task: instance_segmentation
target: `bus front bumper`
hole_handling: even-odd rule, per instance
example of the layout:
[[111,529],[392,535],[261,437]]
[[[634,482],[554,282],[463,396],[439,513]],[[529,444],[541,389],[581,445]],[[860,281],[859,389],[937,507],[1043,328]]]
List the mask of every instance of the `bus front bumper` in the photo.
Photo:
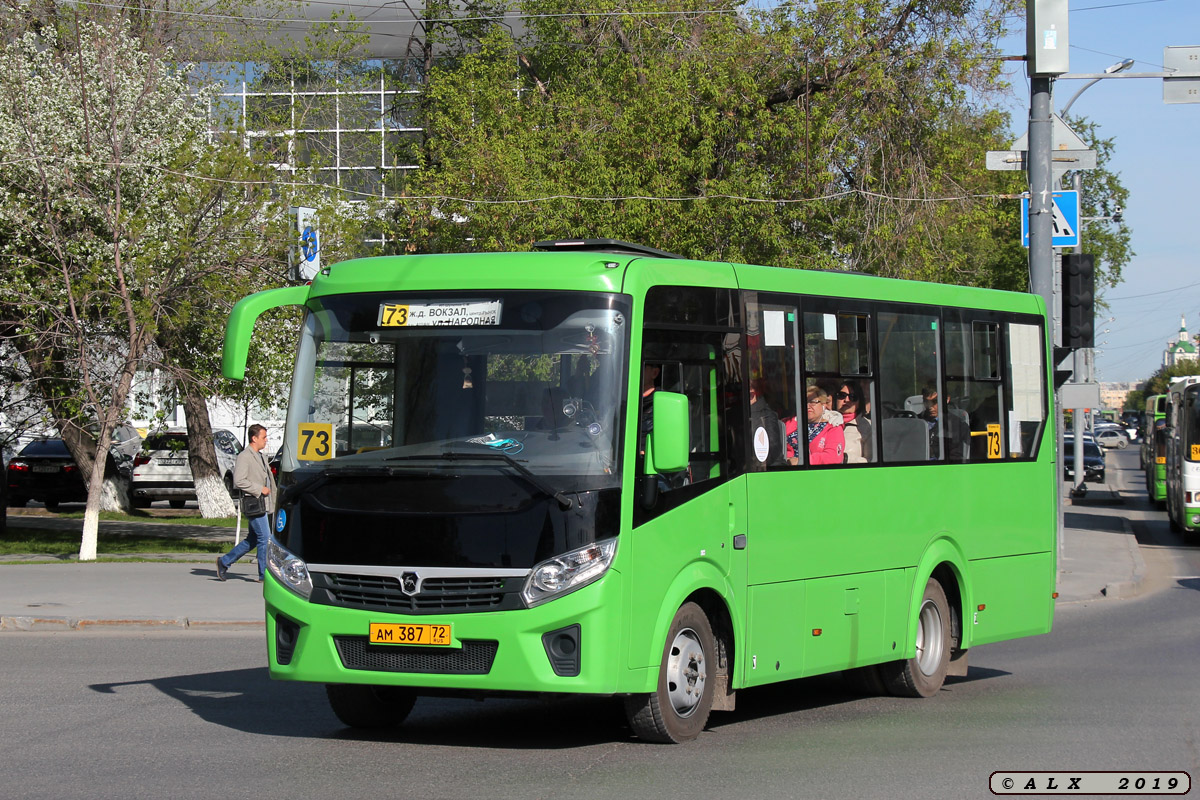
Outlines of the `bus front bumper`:
[[[611,570],[597,582],[528,610],[437,615],[407,615],[313,604],[297,596],[269,575],[264,586],[270,675],[273,679],[329,683],[355,683],[409,687],[436,691],[617,694],[622,612],[621,574]],[[374,644],[369,641],[370,624],[451,625],[451,646]]]

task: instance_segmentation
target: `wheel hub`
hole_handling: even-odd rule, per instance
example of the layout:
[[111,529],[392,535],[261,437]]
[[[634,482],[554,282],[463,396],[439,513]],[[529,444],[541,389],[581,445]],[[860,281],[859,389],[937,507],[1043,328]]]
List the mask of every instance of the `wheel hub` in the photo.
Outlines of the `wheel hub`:
[[692,629],[687,628],[678,632],[671,644],[666,673],[668,695],[672,706],[679,717],[687,717],[696,710],[704,694],[706,675],[705,655],[698,636]]

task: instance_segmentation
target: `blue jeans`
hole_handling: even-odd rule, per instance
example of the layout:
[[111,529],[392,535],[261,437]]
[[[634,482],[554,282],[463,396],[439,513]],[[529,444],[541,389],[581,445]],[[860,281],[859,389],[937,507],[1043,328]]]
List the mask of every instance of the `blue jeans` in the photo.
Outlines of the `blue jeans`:
[[220,557],[219,561],[225,569],[229,568],[253,547],[257,547],[256,554],[258,565],[259,580],[263,580],[267,556],[267,549],[270,533],[270,513],[259,517],[250,519],[247,536],[225,555]]

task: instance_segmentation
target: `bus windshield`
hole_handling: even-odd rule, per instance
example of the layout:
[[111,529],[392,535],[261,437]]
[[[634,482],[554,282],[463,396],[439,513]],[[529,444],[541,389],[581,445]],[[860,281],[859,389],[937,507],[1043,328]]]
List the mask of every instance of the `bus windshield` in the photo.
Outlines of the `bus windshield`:
[[461,474],[465,471],[521,474],[530,492],[585,491],[619,486],[619,427],[625,387],[628,299],[594,292],[489,292],[364,293],[317,298],[310,303],[298,350],[281,469],[286,474],[301,469],[292,479],[302,481],[304,472],[345,469],[386,469],[389,474]]
[[1192,385],[1185,388],[1182,416],[1182,437],[1184,445],[1183,454],[1186,460],[1193,462],[1200,461],[1200,385]]

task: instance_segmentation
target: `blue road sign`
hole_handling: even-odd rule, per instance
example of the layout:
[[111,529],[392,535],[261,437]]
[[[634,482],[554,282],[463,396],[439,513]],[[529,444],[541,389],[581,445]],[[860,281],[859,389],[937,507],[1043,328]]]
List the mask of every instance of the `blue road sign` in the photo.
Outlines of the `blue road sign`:
[[[1079,246],[1080,213],[1078,191],[1060,191],[1052,193],[1053,217],[1052,247]],[[1025,196],[1022,200],[1022,245],[1029,248],[1029,198]]]
[[310,262],[314,260],[317,254],[318,246],[317,232],[310,226],[305,228],[301,236],[301,251],[305,260]]

